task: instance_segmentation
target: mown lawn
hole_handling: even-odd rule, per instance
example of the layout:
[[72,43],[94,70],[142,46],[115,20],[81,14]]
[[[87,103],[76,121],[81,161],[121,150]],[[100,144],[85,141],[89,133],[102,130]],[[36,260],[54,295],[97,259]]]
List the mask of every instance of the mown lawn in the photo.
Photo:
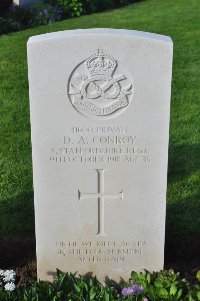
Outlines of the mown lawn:
[[[30,36],[55,31],[70,29],[100,27],[133,29],[158,33],[171,36],[174,43],[174,57],[170,129],[169,166],[167,202],[167,248],[173,244],[168,243],[172,238],[180,242],[189,237],[199,238],[200,220],[200,95],[200,0],[147,0],[115,10],[68,20],[0,37],[0,107],[1,111],[0,126],[1,147],[0,160],[0,236],[17,235],[27,236],[34,234],[34,219],[32,173],[28,92],[26,42]],[[192,240],[188,243],[191,248],[194,241]]]

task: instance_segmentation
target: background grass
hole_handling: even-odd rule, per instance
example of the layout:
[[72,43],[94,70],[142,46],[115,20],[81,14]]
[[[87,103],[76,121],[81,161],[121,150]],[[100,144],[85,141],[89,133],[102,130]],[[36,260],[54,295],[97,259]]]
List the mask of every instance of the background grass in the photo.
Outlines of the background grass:
[[[200,221],[200,115],[199,107],[200,101],[200,67],[199,63],[200,57],[199,53],[200,49],[200,0],[147,0],[115,10],[68,20],[0,37],[0,108],[1,112],[0,125],[1,148],[0,161],[0,235],[34,235],[34,220],[32,174],[29,111],[27,69],[26,42],[30,36],[55,31],[70,29],[100,27],[133,29],[158,33],[171,36],[174,43],[174,56],[170,130],[169,163],[167,205],[167,220],[166,224],[167,236],[167,244],[170,239],[179,237],[179,242],[188,237],[199,237]],[[189,246],[194,243],[190,241]]]

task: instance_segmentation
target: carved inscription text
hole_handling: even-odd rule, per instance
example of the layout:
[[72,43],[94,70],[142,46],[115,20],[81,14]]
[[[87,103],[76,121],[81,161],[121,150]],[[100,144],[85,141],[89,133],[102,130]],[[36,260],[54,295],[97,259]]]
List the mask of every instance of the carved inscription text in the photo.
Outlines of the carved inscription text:
[[105,163],[105,165],[122,163],[129,164],[139,164],[137,163],[147,164],[151,164],[151,154],[147,147],[138,142],[138,138],[134,135],[129,133],[128,128],[124,126],[114,127],[81,127],[75,126],[71,129],[71,133],[63,136],[63,143],[59,146],[52,146],[50,153],[50,160],[52,163],[67,164],[86,164]]
[[142,256],[146,242],[141,240],[129,241],[121,240],[123,241],[116,241],[99,240],[95,241],[56,241],[56,253],[60,256],[75,257],[78,263],[84,264],[85,263],[116,263],[125,262],[127,257],[134,256],[132,257]]

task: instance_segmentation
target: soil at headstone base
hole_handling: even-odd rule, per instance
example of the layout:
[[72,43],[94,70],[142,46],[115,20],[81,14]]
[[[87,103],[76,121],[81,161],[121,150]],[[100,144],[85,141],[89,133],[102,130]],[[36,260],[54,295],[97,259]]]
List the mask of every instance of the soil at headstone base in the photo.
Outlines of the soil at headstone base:
[[33,236],[27,237],[26,236],[22,237],[10,237],[0,236],[0,269],[12,269],[16,271],[17,277],[18,287],[23,284],[30,285],[32,280],[37,280],[36,257],[36,248],[35,239]]
[[182,276],[192,282],[196,281],[196,274],[200,267],[200,233],[196,234],[175,233],[166,232],[165,245],[165,269],[173,268],[176,272],[180,272]]
[[[36,254],[35,252],[36,248],[35,239],[33,236],[25,237],[5,237],[0,236],[0,269],[13,269],[16,271],[18,280],[18,286],[25,284],[30,285],[31,281],[37,279],[36,264]],[[176,272],[180,272],[182,277],[186,278],[192,282],[195,280],[197,270],[200,269],[200,257],[199,253],[200,247],[200,235],[195,234],[188,236],[184,234],[178,233],[166,233],[165,256],[165,269],[173,268]]]

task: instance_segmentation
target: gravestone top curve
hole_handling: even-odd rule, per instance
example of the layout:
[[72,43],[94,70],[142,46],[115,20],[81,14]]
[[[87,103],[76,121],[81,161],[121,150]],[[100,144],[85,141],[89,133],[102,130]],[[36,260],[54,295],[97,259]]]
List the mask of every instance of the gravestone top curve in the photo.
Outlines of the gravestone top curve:
[[129,37],[135,37],[147,39],[152,39],[154,40],[172,43],[172,39],[169,36],[152,33],[134,30],[119,29],[105,28],[92,28],[90,29],[77,29],[61,31],[49,33],[33,36],[29,38],[28,43],[43,41],[50,39],[54,39],[67,37],[72,36],[77,36],[82,35],[80,36],[87,35],[116,35],[120,36],[121,35]]

